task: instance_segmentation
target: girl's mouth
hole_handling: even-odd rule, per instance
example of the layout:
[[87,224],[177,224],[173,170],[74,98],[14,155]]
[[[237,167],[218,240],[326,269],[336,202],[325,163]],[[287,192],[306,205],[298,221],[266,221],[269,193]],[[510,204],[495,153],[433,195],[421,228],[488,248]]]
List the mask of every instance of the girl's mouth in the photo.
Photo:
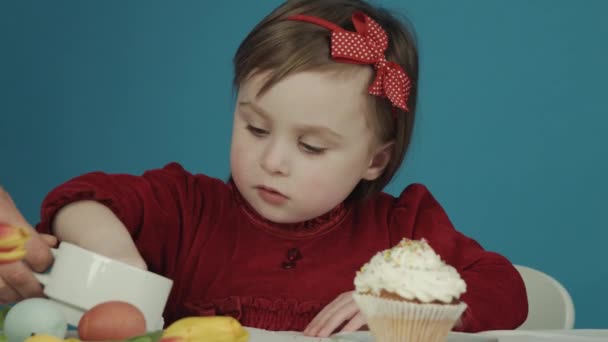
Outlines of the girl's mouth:
[[280,205],[285,203],[289,198],[277,190],[269,187],[263,186],[257,186],[256,188],[258,195],[261,199],[269,204],[274,205]]

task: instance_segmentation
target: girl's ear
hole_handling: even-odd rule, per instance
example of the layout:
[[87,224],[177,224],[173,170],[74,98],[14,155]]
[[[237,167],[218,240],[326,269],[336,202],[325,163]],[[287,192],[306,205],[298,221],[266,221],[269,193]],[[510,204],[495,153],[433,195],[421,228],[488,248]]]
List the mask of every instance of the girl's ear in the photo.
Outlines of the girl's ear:
[[362,177],[364,179],[370,181],[374,180],[381,176],[390,161],[394,147],[394,142],[390,142],[385,144],[378,147],[374,152],[371,157],[368,167],[365,171]]

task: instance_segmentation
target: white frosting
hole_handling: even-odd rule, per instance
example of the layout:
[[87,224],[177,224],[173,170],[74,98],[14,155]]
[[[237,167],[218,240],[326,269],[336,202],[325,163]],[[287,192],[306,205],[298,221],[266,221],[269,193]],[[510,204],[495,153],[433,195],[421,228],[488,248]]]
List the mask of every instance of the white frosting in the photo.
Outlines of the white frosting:
[[450,303],[455,299],[459,299],[460,295],[466,291],[466,285],[455,268],[444,263],[424,239],[418,241],[403,239],[399,244],[392,248],[378,253],[358,271],[354,281],[357,293],[370,293],[378,296],[382,290],[398,295],[407,300],[415,300],[425,303],[436,301]]

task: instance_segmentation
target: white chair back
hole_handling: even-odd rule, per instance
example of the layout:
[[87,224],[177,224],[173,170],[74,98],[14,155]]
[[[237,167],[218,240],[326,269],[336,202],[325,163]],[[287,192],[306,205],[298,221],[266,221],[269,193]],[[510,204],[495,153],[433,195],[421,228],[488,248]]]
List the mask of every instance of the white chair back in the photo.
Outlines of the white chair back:
[[571,297],[567,290],[554,278],[540,271],[525,266],[515,265],[524,281],[527,293],[529,311],[527,319],[517,330],[564,329],[570,329],[574,328],[575,312],[574,304]]

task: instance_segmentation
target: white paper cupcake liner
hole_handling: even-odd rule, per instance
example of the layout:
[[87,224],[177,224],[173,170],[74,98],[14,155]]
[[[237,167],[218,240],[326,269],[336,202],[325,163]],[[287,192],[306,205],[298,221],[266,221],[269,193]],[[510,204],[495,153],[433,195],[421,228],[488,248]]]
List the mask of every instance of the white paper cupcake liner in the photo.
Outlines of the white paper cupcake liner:
[[354,294],[354,299],[366,319],[371,332],[374,336],[376,342],[444,342],[455,323],[467,307],[466,303],[454,304],[424,304],[388,299],[370,295]]

